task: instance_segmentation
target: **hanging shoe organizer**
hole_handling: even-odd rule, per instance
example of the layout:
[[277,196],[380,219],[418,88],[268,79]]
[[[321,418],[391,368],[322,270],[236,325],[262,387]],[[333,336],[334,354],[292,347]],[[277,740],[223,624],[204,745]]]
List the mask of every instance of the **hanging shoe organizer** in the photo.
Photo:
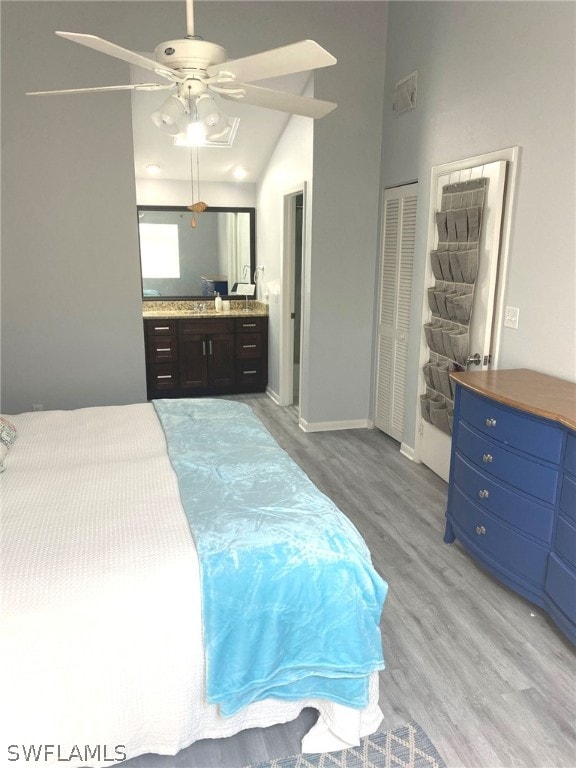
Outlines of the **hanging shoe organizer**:
[[436,249],[430,252],[430,262],[435,281],[435,285],[428,288],[428,302],[431,314],[429,321],[424,324],[424,331],[430,355],[423,369],[427,392],[420,397],[422,418],[448,434],[452,432],[454,393],[448,371],[465,369],[470,350],[469,343],[469,330],[474,299],[474,290],[479,264],[479,246],[483,211],[488,179],[480,178],[446,185],[442,189],[441,210],[436,212],[437,244]]

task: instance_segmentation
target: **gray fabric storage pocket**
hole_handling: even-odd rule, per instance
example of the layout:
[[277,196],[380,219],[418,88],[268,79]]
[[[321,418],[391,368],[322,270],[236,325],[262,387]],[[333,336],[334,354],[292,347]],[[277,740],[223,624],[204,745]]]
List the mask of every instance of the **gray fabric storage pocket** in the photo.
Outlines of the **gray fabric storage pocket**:
[[432,378],[431,369],[434,364],[430,361],[429,361],[423,365],[423,373],[427,387],[433,388],[433,383]]
[[450,433],[454,432],[453,431],[454,408],[454,407],[448,404],[447,405],[447,410],[448,424]]
[[430,401],[429,408],[431,423],[445,433],[450,434],[447,409],[445,402]]
[[476,279],[478,271],[478,249],[469,249],[469,250],[457,252],[460,270],[463,279],[462,282],[469,284],[473,284]]
[[449,373],[449,367],[447,363],[445,364],[438,364],[437,367],[436,377],[438,381],[439,386],[434,388],[441,392],[446,398],[451,399],[453,398],[451,387],[451,383]]
[[431,366],[430,370],[432,382],[432,387],[436,392],[440,393],[442,392],[441,388],[440,373],[440,364],[436,363]]
[[451,339],[451,335],[456,332],[457,333],[458,331],[451,327],[446,327],[442,329],[442,335],[441,339],[442,345],[442,350],[441,354],[447,357],[452,360],[455,360],[452,348]]
[[481,221],[481,206],[474,206],[467,209],[468,227],[468,242],[478,242],[479,238]]
[[446,290],[435,290],[434,292],[437,309],[439,314],[441,318],[445,319],[449,319],[449,318],[446,306]]
[[446,211],[440,211],[436,213],[436,222],[439,242],[446,242],[448,238],[447,225],[447,215]]
[[451,273],[455,282],[461,283],[466,282],[463,278],[463,275],[461,269],[459,255],[459,251],[450,251],[449,254],[450,265]]
[[441,395],[437,395],[429,393],[423,394],[425,395],[420,395],[421,413],[423,419],[429,423],[432,423],[430,411],[431,411],[431,403],[443,404],[444,399]]
[[428,297],[428,301],[431,312],[435,315],[440,315],[435,295],[436,291],[436,287],[432,287],[427,289]]
[[473,298],[473,294],[471,291],[468,293],[463,293],[457,296],[452,299],[452,305],[456,314],[456,321],[460,323],[468,325],[470,320]]
[[445,355],[445,348],[443,339],[444,329],[442,325],[437,325],[431,329],[432,339],[433,344],[430,348],[436,353],[441,355]]
[[432,334],[432,329],[438,326],[436,322],[432,321],[424,324],[423,326],[428,347],[435,352],[434,345],[434,340]]
[[448,335],[452,350],[451,359],[455,360],[458,363],[465,366],[469,351],[469,332],[467,331],[454,331]]
[[456,310],[454,304],[454,299],[461,295],[461,291],[454,289],[447,292],[446,297],[446,308],[449,320],[457,322]]
[[455,215],[455,221],[457,238],[458,242],[467,242],[468,238],[468,223],[467,208],[461,208],[453,212]]
[[434,275],[437,280],[444,280],[442,270],[438,253],[438,251],[430,251],[430,259],[432,271]]
[[448,243],[454,243],[458,241],[456,225],[456,212],[450,209],[447,213],[447,227]]
[[445,281],[451,282],[453,281],[452,274],[450,268],[450,255],[448,251],[437,251],[438,257],[439,258],[442,277],[441,279]]

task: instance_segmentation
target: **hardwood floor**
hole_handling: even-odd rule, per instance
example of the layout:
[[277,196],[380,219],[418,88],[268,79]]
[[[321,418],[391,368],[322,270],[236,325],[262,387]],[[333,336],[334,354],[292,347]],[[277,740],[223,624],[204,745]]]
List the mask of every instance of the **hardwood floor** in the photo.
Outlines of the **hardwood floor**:
[[[234,397],[250,404],[280,444],[355,524],[371,548],[374,565],[390,585],[382,622],[386,669],[381,673],[380,702],[385,718],[382,728],[393,729],[413,719],[423,727],[450,768],[575,768],[576,756],[574,721],[576,710],[576,658],[573,647],[542,612],[483,572],[457,544],[443,544],[447,485],[423,465],[414,464],[399,453],[399,444],[377,430],[355,430],[306,434],[298,428],[295,409],[277,407],[265,394]],[[291,724],[244,732],[228,739],[198,742],[174,757],[145,756],[126,763],[131,768],[234,768],[299,751],[300,738],[314,720],[314,711],[306,710]]]

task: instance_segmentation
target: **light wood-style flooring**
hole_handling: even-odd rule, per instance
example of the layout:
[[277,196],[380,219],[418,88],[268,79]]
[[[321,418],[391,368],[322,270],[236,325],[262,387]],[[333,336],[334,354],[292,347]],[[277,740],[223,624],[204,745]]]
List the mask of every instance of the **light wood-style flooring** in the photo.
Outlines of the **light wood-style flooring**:
[[[482,571],[458,545],[443,544],[447,485],[428,469],[401,456],[398,443],[377,430],[355,430],[306,434],[298,428],[295,409],[277,407],[265,394],[234,397],[249,403],[284,449],[355,524],[370,547],[375,567],[390,585],[381,627],[387,668],[381,673],[380,702],[385,718],[382,727],[390,730],[415,719],[427,733],[450,768],[576,768],[576,657],[574,649],[544,613]],[[126,763],[127,768],[238,768],[252,763],[299,752],[300,738],[315,720],[315,712],[306,709],[294,723],[243,732],[229,739],[200,741],[173,757],[145,756]]]

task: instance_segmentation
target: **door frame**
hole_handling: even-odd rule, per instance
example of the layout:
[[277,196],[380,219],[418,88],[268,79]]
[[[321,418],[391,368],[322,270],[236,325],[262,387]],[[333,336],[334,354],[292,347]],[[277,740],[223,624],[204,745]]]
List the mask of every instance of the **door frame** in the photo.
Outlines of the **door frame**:
[[[305,267],[308,262],[307,221],[307,183],[304,181],[288,189],[283,196],[283,242],[281,262],[280,329],[278,405],[288,406],[293,404],[294,326],[291,316],[294,300],[295,245],[296,201],[301,194],[303,199],[302,222],[302,282],[306,273]],[[302,396],[303,369],[305,362],[303,354],[305,301],[302,289],[300,353],[299,410]]]
[[[520,147],[514,146],[508,148],[432,167],[430,181],[430,193],[428,198],[426,255],[432,250],[435,239],[435,220],[430,202],[435,198],[437,184],[440,177],[447,174],[498,161],[506,161],[508,165],[504,192],[499,255],[492,324],[491,351],[491,368],[498,368],[504,310],[505,292],[508,269],[509,251]],[[423,374],[423,367],[428,357],[428,349],[422,329],[422,319],[428,305],[426,288],[432,276],[429,260],[426,258],[426,267],[422,277],[421,290],[424,297],[420,326],[420,349],[418,369],[418,384],[415,405],[415,443],[412,457],[415,462],[421,462],[421,446],[423,430],[420,409],[420,395],[427,390]]]

